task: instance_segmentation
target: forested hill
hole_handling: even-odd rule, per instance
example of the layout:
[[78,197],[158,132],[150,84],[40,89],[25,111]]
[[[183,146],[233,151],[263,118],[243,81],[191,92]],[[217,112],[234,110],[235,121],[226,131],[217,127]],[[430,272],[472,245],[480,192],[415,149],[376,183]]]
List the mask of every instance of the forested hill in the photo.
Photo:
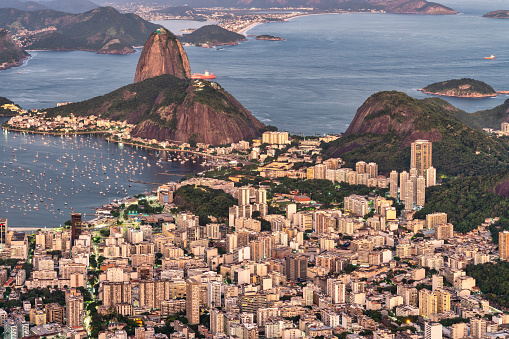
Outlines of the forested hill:
[[111,7],[103,7],[79,14],[72,14],[50,10],[26,11],[4,8],[0,9],[0,27],[8,30],[14,35],[24,30],[40,32],[29,36],[21,35],[20,40],[27,49],[60,50],[76,50],[95,51],[100,53],[123,54],[134,52],[133,46],[140,46],[144,44],[148,36],[160,26],[147,21],[134,14],[122,14]]
[[219,26],[215,25],[206,25],[189,34],[184,34],[180,40],[184,42],[196,45],[217,45],[234,44],[238,41],[246,40],[245,36],[225,29]]
[[461,111],[442,99],[434,98],[420,100],[412,98],[402,92],[380,92],[373,95],[359,108],[352,122],[342,138],[324,145],[327,155],[344,159],[349,167],[354,167],[356,161],[376,162],[381,172],[408,170],[410,165],[410,143],[418,139],[426,139],[433,142],[433,164],[440,176],[469,176],[493,174],[505,170],[509,161],[509,147],[506,143],[491,137],[482,132],[469,127],[457,119],[455,114]]

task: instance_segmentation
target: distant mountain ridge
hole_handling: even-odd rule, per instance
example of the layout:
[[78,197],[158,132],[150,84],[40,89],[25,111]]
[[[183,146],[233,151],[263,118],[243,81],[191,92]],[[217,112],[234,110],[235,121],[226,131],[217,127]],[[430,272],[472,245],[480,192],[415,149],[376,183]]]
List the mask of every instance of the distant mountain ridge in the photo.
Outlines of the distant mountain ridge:
[[12,8],[27,11],[34,11],[48,9],[70,13],[76,14],[85,12],[99,7],[100,6],[88,0],[55,0],[43,2],[11,0],[0,0],[0,8]]
[[2,70],[22,65],[24,60],[26,60],[30,55],[20,47],[16,45],[12,38],[5,29],[0,29],[0,70]]
[[80,14],[71,14],[52,10],[24,11],[13,9],[0,9],[0,28],[6,28],[14,35],[23,30],[40,31],[21,40],[28,49],[57,50],[75,50],[94,51],[100,53],[120,54],[135,53],[133,46],[141,46],[153,31],[161,26],[149,22],[134,14],[122,14],[111,7],[102,7]]
[[382,10],[391,13],[414,14],[457,14],[455,10],[437,3],[431,2],[424,0],[175,0],[174,5],[188,5],[195,8],[228,7],[241,8],[274,8],[297,7],[311,7],[324,10],[331,9],[339,9],[356,11],[369,9]]

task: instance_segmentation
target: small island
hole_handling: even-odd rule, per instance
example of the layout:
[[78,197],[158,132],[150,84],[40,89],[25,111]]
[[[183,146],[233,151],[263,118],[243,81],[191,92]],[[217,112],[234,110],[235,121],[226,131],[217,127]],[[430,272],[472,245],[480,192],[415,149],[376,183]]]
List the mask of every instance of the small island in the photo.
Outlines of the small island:
[[284,39],[283,38],[270,35],[259,35],[254,39],[259,40],[276,41],[284,41]]
[[486,18],[505,19],[509,19],[509,10],[498,10],[496,11],[492,11],[482,16]]
[[455,79],[431,84],[419,90],[424,93],[428,94],[452,97],[469,98],[476,98],[495,97],[499,92],[495,91],[491,86],[481,81],[468,78],[463,78],[461,79]]
[[189,34],[184,34],[179,40],[185,43],[192,45],[206,48],[211,47],[225,45],[237,45],[239,41],[244,41],[247,39],[244,35],[233,32],[216,25],[205,25]]

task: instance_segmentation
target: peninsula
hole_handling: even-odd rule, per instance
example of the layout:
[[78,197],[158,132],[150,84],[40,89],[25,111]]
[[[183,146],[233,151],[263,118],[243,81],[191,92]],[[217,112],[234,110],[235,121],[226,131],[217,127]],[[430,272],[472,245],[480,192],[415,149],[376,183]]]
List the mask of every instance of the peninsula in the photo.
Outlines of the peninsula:
[[64,51],[74,50],[91,51],[103,54],[126,54],[135,52],[133,46],[141,46],[152,32],[161,26],[149,22],[134,14],[122,14],[112,7],[101,7],[81,14],[73,14],[49,10],[25,11],[9,8],[0,8],[0,28],[8,29],[24,49]]
[[424,93],[428,94],[452,97],[467,98],[481,98],[497,96],[497,92],[489,85],[481,81],[468,78],[464,78],[460,79],[455,79],[431,84],[419,90]]
[[4,70],[12,67],[21,66],[24,60],[26,60],[30,55],[19,46],[15,42],[5,29],[0,29],[0,70]]

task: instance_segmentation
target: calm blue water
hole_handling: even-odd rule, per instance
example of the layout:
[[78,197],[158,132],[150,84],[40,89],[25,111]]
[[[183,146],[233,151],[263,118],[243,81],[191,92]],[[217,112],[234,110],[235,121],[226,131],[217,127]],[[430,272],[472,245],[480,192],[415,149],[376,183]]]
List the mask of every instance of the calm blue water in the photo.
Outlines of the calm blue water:
[[[299,17],[288,22],[259,25],[250,30],[248,34],[271,34],[284,37],[285,42],[258,41],[250,37],[248,41],[221,50],[186,47],[193,72],[211,71],[215,73],[219,82],[262,121],[292,132],[302,132],[308,134],[345,131],[358,108],[374,91],[397,90],[419,98],[426,97],[416,90],[434,82],[461,77],[470,77],[487,82],[498,90],[509,90],[504,77],[509,61],[504,32],[509,28],[509,20],[486,19],[479,16],[495,8],[503,8],[503,2],[486,4],[486,10],[478,3],[461,7],[458,0],[443,2],[465,14],[450,16],[391,15],[385,14],[348,14]],[[34,57],[23,67],[0,72],[0,96],[5,96],[27,108],[42,108],[52,106],[61,101],[77,101],[100,95],[132,82],[139,53],[124,56],[102,55],[86,52],[33,52]],[[494,99],[471,100],[467,99],[448,99],[452,104],[469,112],[491,108],[502,103],[507,97],[501,96]],[[181,21],[167,23],[168,27],[183,26]],[[496,60],[482,60],[491,54],[495,54]]]
[[[348,14],[299,17],[288,22],[259,25],[250,30],[249,34],[269,34],[284,37],[284,42],[257,41],[250,37],[248,41],[221,50],[186,47],[193,72],[212,71],[218,76],[216,80],[261,120],[288,131],[309,134],[345,131],[358,108],[374,91],[397,90],[418,98],[427,97],[416,90],[431,83],[454,78],[469,77],[487,82],[497,90],[509,90],[505,77],[509,64],[505,33],[509,28],[509,20],[493,20],[480,17],[485,12],[506,7],[501,0],[463,4],[461,0],[447,0],[441,2],[462,12],[454,16],[432,16],[369,14]],[[51,226],[67,220],[71,209],[85,213],[91,209],[123,194],[136,194],[151,186],[139,184],[128,187],[128,174],[119,175],[113,167],[121,163],[130,169],[132,179],[150,182],[164,182],[173,179],[167,176],[155,175],[156,171],[192,170],[173,163],[164,163],[162,168],[156,166],[156,157],[143,150],[121,149],[96,137],[80,137],[74,139],[34,136],[23,137],[15,133],[5,133],[0,140],[0,167],[0,179],[3,201],[0,205],[0,216],[7,216],[13,225]],[[42,108],[55,106],[57,102],[83,100],[112,91],[133,81],[139,53],[124,56],[102,55],[86,52],[33,52],[33,57],[22,67],[0,72],[0,96],[8,97],[26,108]],[[469,112],[491,108],[501,104],[509,97],[501,96],[493,99],[448,99],[452,104]],[[40,198],[51,189],[54,194],[52,211],[41,208]],[[84,170],[93,174],[81,184],[70,181],[70,173]],[[73,154],[74,164],[55,161],[67,153],[66,160]],[[99,167],[97,158],[102,153],[110,155],[101,159],[104,165]],[[10,164],[14,147],[18,162]],[[90,160],[96,155],[96,167],[90,167]],[[491,54],[495,54],[496,60],[482,60]],[[48,180],[59,175],[58,185]],[[20,194],[30,195],[25,204]],[[42,187],[35,200],[36,186]],[[176,22],[169,22],[167,27],[176,27]],[[38,212],[34,214],[34,205],[38,201]],[[147,161],[153,166],[140,168]],[[87,162],[77,154],[87,155]],[[38,162],[33,162],[38,151]],[[104,175],[103,166],[109,170]],[[109,193],[104,191],[110,185]],[[119,190],[121,184],[125,190]]]
[[145,183],[164,183],[178,180],[181,176],[168,175],[168,173],[180,175],[194,171],[201,171],[204,167],[190,161],[184,163],[167,161],[169,156],[130,146],[121,146],[107,142],[99,136],[55,137],[2,131],[0,137],[0,216],[8,218],[9,226],[35,226],[48,227],[57,226],[69,219],[72,211],[93,215],[84,217],[87,220],[92,219],[94,212],[92,208],[129,196],[135,195],[156,187]]

